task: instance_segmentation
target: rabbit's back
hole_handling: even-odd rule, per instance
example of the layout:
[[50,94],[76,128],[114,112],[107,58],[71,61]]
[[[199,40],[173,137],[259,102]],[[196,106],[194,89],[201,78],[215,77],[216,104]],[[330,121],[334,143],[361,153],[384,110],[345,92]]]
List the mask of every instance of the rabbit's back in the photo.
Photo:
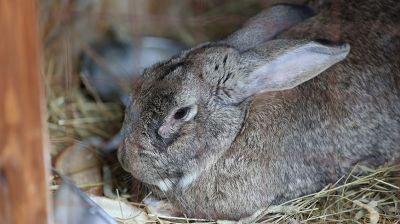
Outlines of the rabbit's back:
[[[324,38],[349,42],[352,48],[346,59],[330,68],[317,77],[293,89],[285,91],[269,92],[256,96],[251,100],[246,122],[230,148],[219,163],[215,164],[210,176],[224,183],[218,186],[219,194],[209,192],[204,194],[220,196],[212,199],[218,205],[226,211],[236,211],[231,205],[235,201],[226,201],[231,197],[223,197],[234,191],[239,191],[248,197],[254,196],[254,200],[246,201],[241,206],[248,209],[241,214],[229,214],[240,216],[262,205],[278,204],[302,195],[312,193],[337,180],[348,172],[356,163],[365,162],[371,165],[378,165],[400,159],[400,56],[400,42],[398,25],[399,4],[394,1],[379,2],[373,1],[366,2],[361,6],[353,0],[339,9],[340,14],[333,18],[331,8],[280,35],[279,38]],[[203,183],[215,183],[204,178]],[[211,186],[197,191],[205,191],[215,186]],[[220,204],[215,201],[222,197]],[[206,200],[203,206],[210,202]]]
[[362,3],[355,1],[349,1],[344,4],[330,4],[323,12],[288,31],[283,36],[287,38],[322,38],[343,40],[350,43],[352,47],[350,53],[344,61],[334,66],[314,79],[298,87],[295,91],[301,108],[292,108],[298,112],[300,117],[305,117],[300,124],[306,126],[313,121],[319,121],[322,125],[310,125],[313,129],[320,128],[325,130],[325,134],[332,144],[342,148],[343,158],[354,159],[368,156],[377,158],[399,158],[400,152],[400,94],[400,58],[398,54],[400,50],[400,16],[400,3],[391,0],[379,1],[368,0]]

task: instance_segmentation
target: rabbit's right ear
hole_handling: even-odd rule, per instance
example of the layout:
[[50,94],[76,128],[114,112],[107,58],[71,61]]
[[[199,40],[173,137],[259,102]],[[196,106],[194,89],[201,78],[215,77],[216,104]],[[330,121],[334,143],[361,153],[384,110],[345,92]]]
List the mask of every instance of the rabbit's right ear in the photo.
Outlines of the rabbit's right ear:
[[247,98],[259,93],[270,91],[279,91],[293,88],[315,77],[336,63],[345,59],[350,50],[350,45],[346,43],[335,43],[324,40],[316,40],[312,41],[306,40],[273,40],[261,45],[254,49],[249,50],[240,54],[235,72],[227,72],[227,75],[223,76],[218,84],[218,98],[229,103],[239,103]]
[[297,24],[314,15],[313,11],[309,8],[305,6],[282,4],[284,5],[276,5],[261,12],[249,20],[243,27],[226,38],[224,42],[236,48],[237,50],[242,51],[253,48],[273,38],[283,31]]

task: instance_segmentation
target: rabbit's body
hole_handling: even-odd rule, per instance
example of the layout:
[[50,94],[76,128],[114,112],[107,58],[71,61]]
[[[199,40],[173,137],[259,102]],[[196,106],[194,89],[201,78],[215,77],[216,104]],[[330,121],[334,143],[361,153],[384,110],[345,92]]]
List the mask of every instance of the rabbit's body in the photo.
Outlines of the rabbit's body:
[[[355,1],[347,1],[326,10],[279,35],[278,39],[338,38],[349,43],[352,48],[346,59],[336,64],[347,55],[348,47],[316,42],[303,51],[302,46],[310,46],[307,41],[270,41],[253,49],[237,52],[228,45],[240,40],[227,40],[227,44],[207,44],[184,53],[176,58],[152,68],[144,81],[136,103],[132,104],[128,111],[125,125],[128,135],[120,152],[120,159],[129,171],[144,182],[158,186],[169,200],[190,217],[237,219],[250,215],[258,209],[303,195],[315,192],[344,175],[358,162],[365,162],[372,165],[380,165],[400,158],[400,53],[399,21],[400,5],[394,0],[376,1],[370,0],[361,5]],[[300,75],[283,84],[279,83],[300,65],[299,74],[311,67],[302,63],[286,71],[279,67],[281,53],[311,65],[326,56],[328,62],[321,60],[322,67],[317,67],[308,73],[321,75],[308,81],[312,76]],[[178,123],[179,119],[168,120],[169,112],[179,105],[192,105],[195,101],[195,118],[185,114],[185,123]],[[283,77],[265,77],[260,74],[277,72],[284,70]],[[332,19],[332,9],[337,9],[341,13]],[[294,62],[282,56],[288,67]],[[259,83],[271,81],[271,85],[264,86]],[[309,55],[312,60],[304,59]],[[293,45],[298,50],[291,50]]]

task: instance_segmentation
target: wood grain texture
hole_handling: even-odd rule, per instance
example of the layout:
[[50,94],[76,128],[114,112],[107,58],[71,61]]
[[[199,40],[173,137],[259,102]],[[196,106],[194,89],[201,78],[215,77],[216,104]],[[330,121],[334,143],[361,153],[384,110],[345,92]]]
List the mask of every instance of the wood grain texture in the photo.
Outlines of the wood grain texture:
[[39,53],[39,41],[37,19],[37,6],[34,0],[0,0],[0,29],[1,33],[0,44],[0,223],[11,223],[15,224],[30,223],[48,223],[49,218],[48,207],[48,198],[46,164],[48,160],[46,131],[44,123],[44,99],[41,84]]

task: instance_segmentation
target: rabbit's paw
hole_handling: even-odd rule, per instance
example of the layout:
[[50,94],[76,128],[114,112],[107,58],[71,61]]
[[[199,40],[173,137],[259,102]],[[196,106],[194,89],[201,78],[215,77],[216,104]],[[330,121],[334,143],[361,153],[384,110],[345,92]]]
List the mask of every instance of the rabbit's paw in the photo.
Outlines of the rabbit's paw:
[[149,214],[152,214],[157,216],[168,217],[178,217],[182,216],[183,213],[169,202],[169,201],[165,199],[161,200],[154,197],[148,197],[143,201],[146,205]]

